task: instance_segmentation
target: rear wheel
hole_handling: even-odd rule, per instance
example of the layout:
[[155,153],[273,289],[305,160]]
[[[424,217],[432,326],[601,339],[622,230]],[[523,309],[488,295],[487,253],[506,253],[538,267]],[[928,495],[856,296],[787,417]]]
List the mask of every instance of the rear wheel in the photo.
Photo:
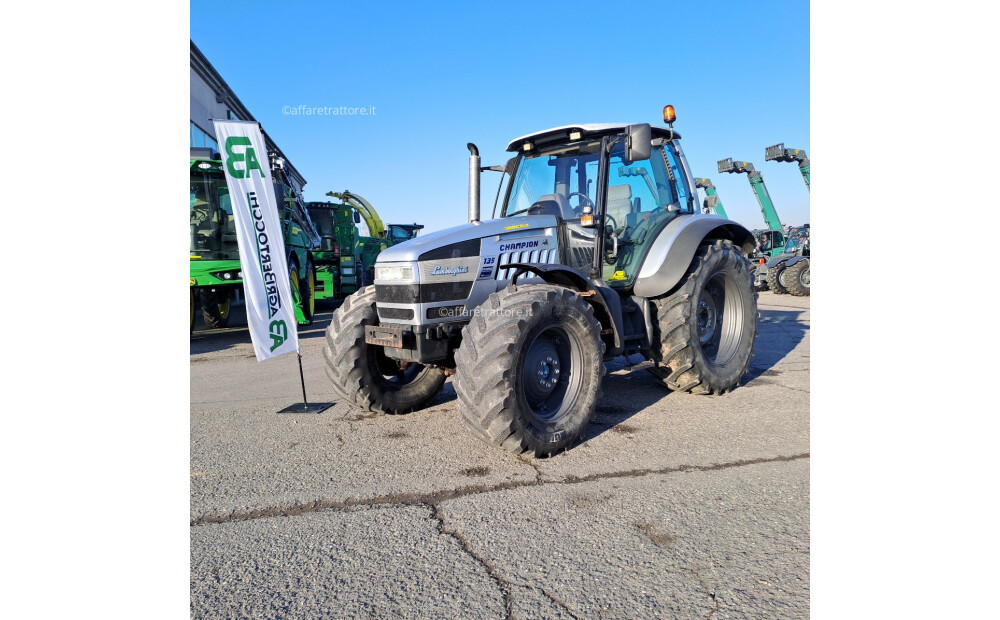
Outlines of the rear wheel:
[[400,362],[386,356],[382,347],[365,343],[364,326],[379,324],[376,308],[374,287],[367,287],[346,298],[334,313],[326,333],[325,357],[327,374],[335,388],[348,403],[369,411],[394,414],[409,412],[424,405],[440,391],[446,379],[442,369],[409,362]]
[[316,276],[314,266],[312,260],[307,260],[306,265],[306,275],[305,282],[300,282],[299,287],[303,313],[307,321],[311,321],[315,313],[316,281]]
[[785,294],[789,292],[784,283],[785,281],[784,273],[786,268],[784,260],[772,267],[768,267],[767,278],[767,283],[769,288],[774,292],[778,294]]
[[289,273],[289,284],[294,306],[302,311],[304,319],[304,324],[308,325],[311,321],[311,316],[307,310],[306,301],[303,296],[304,288],[302,281],[299,277],[297,264],[290,259],[288,263]]
[[479,438],[516,454],[532,451],[535,456],[548,456],[570,446],[583,434],[594,415],[604,371],[603,359],[604,345],[600,338],[600,325],[594,317],[592,308],[576,292],[562,287],[538,284],[509,287],[491,295],[462,333],[462,344],[455,356],[457,373],[454,382],[466,424]]
[[213,291],[206,288],[198,291],[200,305],[204,322],[210,328],[224,328],[228,326],[230,316],[231,304],[231,297],[228,291],[222,290]]
[[789,293],[795,296],[810,296],[810,271],[809,260],[801,260],[785,270],[784,284],[785,284]]
[[756,336],[757,312],[757,294],[752,286],[747,262],[728,240],[718,240],[710,245],[703,245],[696,255],[682,285],[671,294],[655,300],[660,346],[651,352],[657,366],[650,370],[661,382],[672,390],[703,394],[719,394],[728,392],[737,385],[747,370]]

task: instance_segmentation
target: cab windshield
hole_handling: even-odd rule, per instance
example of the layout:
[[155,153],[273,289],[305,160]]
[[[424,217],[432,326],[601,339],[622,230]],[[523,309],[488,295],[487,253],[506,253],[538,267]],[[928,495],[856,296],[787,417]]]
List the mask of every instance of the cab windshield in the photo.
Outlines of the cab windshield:
[[235,225],[229,193],[224,175],[216,171],[202,170],[193,165],[190,177],[190,254],[192,258],[219,260],[239,259]]
[[[619,140],[608,155],[608,182],[604,212],[604,249],[602,277],[610,286],[621,287],[632,284],[642,260],[657,233],[679,213],[691,213],[694,203],[679,150],[672,142],[652,147],[650,159],[632,162],[625,159],[623,141]],[[567,229],[564,264],[585,272],[592,266],[596,228],[583,228],[580,218],[586,208],[596,214],[597,185],[601,141],[592,140],[566,144],[533,154],[521,155],[501,217],[547,214],[561,218]]]
[[599,159],[600,141],[572,143],[562,146],[556,150],[523,156],[519,163],[515,177],[511,185],[509,196],[501,217],[511,217],[527,215],[548,214],[567,219],[580,218],[582,205],[592,204],[595,199],[597,171]]

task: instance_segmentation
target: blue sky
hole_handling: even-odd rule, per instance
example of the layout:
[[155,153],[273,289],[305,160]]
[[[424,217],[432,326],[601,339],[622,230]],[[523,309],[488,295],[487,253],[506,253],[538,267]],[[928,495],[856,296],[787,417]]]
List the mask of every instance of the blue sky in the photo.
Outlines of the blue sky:
[[[809,9],[807,1],[719,2],[542,3],[537,2],[482,5],[367,2],[363,3],[289,2],[280,4],[199,2],[191,4],[191,37],[307,180],[306,199],[324,200],[326,191],[348,189],[369,199],[386,222],[419,222],[434,230],[462,223],[466,220],[468,141],[478,144],[485,165],[504,162],[506,144],[517,136],[554,126],[590,122],[662,122],[661,109],[668,102],[677,108],[677,128],[694,174],[711,178],[730,217],[754,229],[765,225],[745,175],[719,174],[715,162],[728,156],[751,162],[760,170],[782,221],[793,226],[809,221],[809,195],[795,165],[764,161],[764,148],[779,141],[812,154],[809,143]],[[375,107],[371,116],[301,116],[282,113],[284,107]],[[499,174],[484,174],[484,212],[491,208]]]

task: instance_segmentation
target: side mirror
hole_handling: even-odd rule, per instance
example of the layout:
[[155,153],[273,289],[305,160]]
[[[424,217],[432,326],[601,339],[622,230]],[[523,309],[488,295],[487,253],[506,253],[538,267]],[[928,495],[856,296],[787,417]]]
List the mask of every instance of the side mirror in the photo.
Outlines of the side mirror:
[[629,125],[627,132],[627,136],[625,148],[626,152],[626,161],[631,162],[649,160],[651,152],[651,128],[649,124],[641,124],[637,125]]
[[355,223],[357,224],[361,223],[361,219],[360,215],[358,211],[354,211],[353,218]]

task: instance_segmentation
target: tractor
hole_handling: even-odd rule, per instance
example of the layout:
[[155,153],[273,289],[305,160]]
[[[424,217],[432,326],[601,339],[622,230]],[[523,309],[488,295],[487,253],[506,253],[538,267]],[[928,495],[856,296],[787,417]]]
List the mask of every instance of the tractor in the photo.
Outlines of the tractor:
[[[664,126],[645,124],[587,124],[562,126],[514,138],[506,148],[514,156],[504,165],[482,167],[477,146],[470,144],[468,223],[421,236],[382,251],[375,265],[374,284],[350,296],[333,314],[324,349],[327,375],[344,401],[364,410],[394,414],[410,412],[431,402],[451,374],[464,422],[475,436],[508,452],[545,457],[566,450],[582,437],[595,414],[606,362],[618,356],[643,355],[655,380],[673,391],[721,395],[737,387],[748,368],[757,331],[757,298],[746,257],[755,247],[753,234],[737,222],[700,212],[694,181],[674,127],[674,107],[664,107]],[[492,219],[480,219],[480,177],[485,170],[502,172]]]
[[787,293],[796,296],[810,296],[810,232],[809,223],[803,226],[791,229],[785,245],[780,254],[773,256],[767,263],[764,270],[768,286],[772,291],[778,294]]

